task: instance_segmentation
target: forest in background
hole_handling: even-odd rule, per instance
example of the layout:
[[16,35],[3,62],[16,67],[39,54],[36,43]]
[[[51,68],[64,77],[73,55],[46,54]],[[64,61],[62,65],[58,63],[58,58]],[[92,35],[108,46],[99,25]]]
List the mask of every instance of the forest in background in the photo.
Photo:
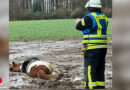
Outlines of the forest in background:
[[[87,9],[85,8],[84,7],[86,3],[89,0],[9,0],[9,18],[11,21],[22,20],[33,20],[50,19],[57,19],[78,18],[78,17],[80,18],[84,16],[86,13],[87,15]],[[112,17],[112,0],[101,0],[102,2],[103,7],[103,11],[108,17]]]

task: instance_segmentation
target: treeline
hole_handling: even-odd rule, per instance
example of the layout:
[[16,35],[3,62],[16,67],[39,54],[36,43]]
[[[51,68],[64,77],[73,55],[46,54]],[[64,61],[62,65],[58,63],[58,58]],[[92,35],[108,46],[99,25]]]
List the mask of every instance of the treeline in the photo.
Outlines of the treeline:
[[[83,17],[86,13],[87,15],[87,9],[84,8],[85,5],[88,0],[9,0],[9,14],[10,12],[9,16],[10,20],[30,20],[35,19],[33,20],[46,19],[50,19],[73,18]],[[112,0],[102,0],[103,10],[103,11],[108,17],[112,17]]]

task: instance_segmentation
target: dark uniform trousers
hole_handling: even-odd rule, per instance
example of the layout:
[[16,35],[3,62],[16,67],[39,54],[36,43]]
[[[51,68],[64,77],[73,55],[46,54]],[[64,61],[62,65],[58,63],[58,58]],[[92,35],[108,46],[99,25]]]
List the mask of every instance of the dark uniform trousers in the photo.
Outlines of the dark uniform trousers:
[[88,89],[104,89],[105,87],[105,73],[104,75],[105,69],[105,59],[107,51],[107,49],[105,48],[101,49],[98,49],[88,50],[85,52],[84,53],[84,72],[85,84],[85,88]]

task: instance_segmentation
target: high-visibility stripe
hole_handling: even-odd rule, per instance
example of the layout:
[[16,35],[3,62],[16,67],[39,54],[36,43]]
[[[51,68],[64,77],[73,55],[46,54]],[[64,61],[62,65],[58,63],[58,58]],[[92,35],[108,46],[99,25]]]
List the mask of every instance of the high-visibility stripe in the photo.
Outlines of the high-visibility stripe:
[[84,19],[85,18],[81,19],[81,22],[82,26],[85,26],[85,22]]
[[86,46],[88,47],[82,47],[82,51],[90,50],[91,49],[95,49],[106,48],[109,46],[107,45],[98,45],[94,44],[90,44],[88,45]]
[[85,43],[89,43],[87,44],[92,43],[107,43],[107,40],[83,40],[82,43],[84,44]]
[[100,35],[102,36],[96,35],[83,35],[83,38],[107,38],[107,35]]
[[[95,82],[91,82],[93,83],[88,83],[88,87],[89,86],[93,87],[97,86],[97,83]],[[86,83],[87,84],[86,82],[85,82],[84,81],[84,86],[87,87]]]
[[[89,83],[87,84],[91,84],[92,83],[91,72],[91,66],[88,66],[88,79]],[[88,85],[90,89],[93,89],[93,87],[94,86]]]
[[100,86],[105,86],[105,82],[103,82],[97,81],[97,85]]
[[108,18],[104,15],[98,15],[94,18],[99,19],[103,19],[108,20]]
[[107,43],[90,43],[86,46],[88,47],[93,46],[105,45],[107,45]]
[[92,84],[88,84],[89,87],[93,87],[91,88],[94,89],[92,88],[97,86],[96,82],[95,85],[93,82]]
[[98,26],[97,33],[97,35],[101,35],[102,26],[101,25],[99,21],[100,20],[102,16],[100,14],[100,16],[95,13],[91,13],[95,19]]
[[97,81],[97,83],[105,84],[105,82],[103,82]]
[[102,45],[94,44],[89,44],[86,46],[100,46]]
[[92,15],[93,15],[95,19],[100,20],[101,19],[105,19],[106,21],[107,22],[108,22],[108,18],[104,15],[97,15],[96,13],[92,13]]
[[100,46],[95,46],[87,47],[87,50],[96,49],[107,48],[107,45],[98,45]]
[[97,46],[99,44],[89,44],[86,46],[95,46],[96,45]]
[[[88,86],[94,87],[99,86],[105,86],[105,82],[101,82],[97,81],[98,82],[93,82],[88,84]],[[84,86],[87,87],[87,83],[85,82],[84,81]]]
[[102,26],[101,25],[99,21],[100,19],[104,19],[106,21],[106,25],[108,22],[108,18],[104,15],[98,15],[95,13],[91,13],[91,16],[92,14],[95,19],[97,23],[98,27],[97,34],[100,35],[101,35]]
[[97,82],[92,82],[91,73],[91,66],[88,66],[88,85],[89,89],[94,89],[92,88],[97,86]]
[[[89,81],[88,86],[90,87],[91,86],[93,90],[93,87],[100,86],[105,86],[105,82],[101,82],[97,81],[98,82],[92,82],[90,83]],[[84,83],[84,87],[87,87],[87,83],[85,81]]]

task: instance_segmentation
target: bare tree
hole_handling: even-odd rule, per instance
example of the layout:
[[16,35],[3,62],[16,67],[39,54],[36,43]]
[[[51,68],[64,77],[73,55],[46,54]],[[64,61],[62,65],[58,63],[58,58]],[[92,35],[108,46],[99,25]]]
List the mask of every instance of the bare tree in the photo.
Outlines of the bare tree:
[[[71,13],[70,14],[74,12],[77,8],[80,8],[84,13],[85,11],[85,10],[84,6],[88,0],[9,0],[9,8],[10,16],[10,20],[16,20],[23,19],[25,15],[26,17],[27,15],[34,16],[29,14],[36,14],[34,13],[42,14],[42,15],[41,19],[45,17],[44,16],[48,17],[53,15],[50,15],[54,12],[56,12],[58,14],[57,12],[59,11],[56,11],[60,9],[59,14],[60,12],[61,11],[64,13],[68,12],[67,11]],[[101,0],[104,8],[108,8],[110,10],[112,7],[112,0]],[[62,10],[66,10],[64,11],[63,12]],[[67,14],[65,14],[63,14],[65,15]]]

